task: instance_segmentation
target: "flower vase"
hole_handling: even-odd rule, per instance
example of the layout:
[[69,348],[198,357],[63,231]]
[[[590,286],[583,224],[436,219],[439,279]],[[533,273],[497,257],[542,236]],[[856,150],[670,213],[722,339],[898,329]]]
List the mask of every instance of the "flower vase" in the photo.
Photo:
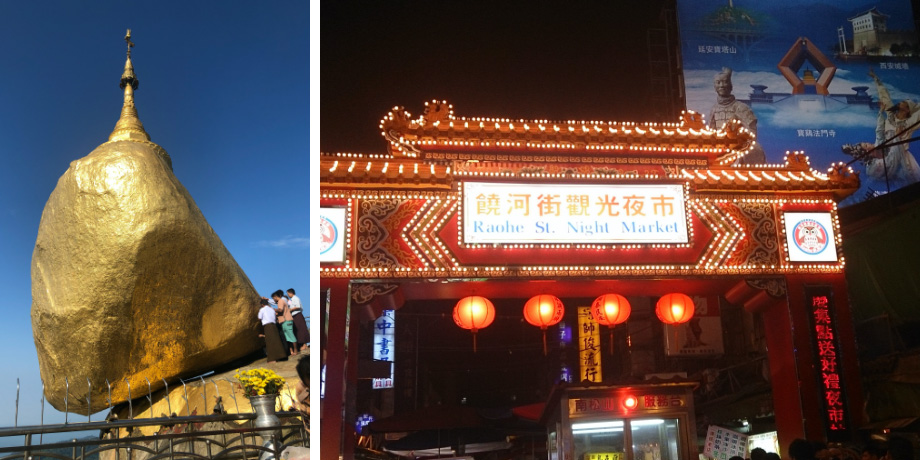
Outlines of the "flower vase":
[[[258,395],[250,397],[250,403],[257,416],[254,421],[255,428],[280,428],[280,420],[276,414],[275,410],[275,406],[278,394],[268,394],[264,395]],[[280,429],[264,430],[258,432],[265,443],[269,442],[272,435],[275,435],[277,443],[281,443],[281,432]]]

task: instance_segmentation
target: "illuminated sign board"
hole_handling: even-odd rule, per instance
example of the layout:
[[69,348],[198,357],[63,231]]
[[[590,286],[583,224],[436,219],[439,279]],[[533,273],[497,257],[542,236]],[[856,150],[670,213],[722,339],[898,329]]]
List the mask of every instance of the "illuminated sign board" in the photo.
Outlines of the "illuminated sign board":
[[791,212],[784,214],[784,227],[786,235],[786,244],[790,262],[834,262],[838,260],[835,234],[830,213],[803,213]]
[[[625,396],[621,397],[609,397],[589,398],[569,399],[569,413],[572,415],[579,414],[605,412],[623,412],[625,408],[624,401],[633,396]],[[677,394],[640,394],[634,396],[637,410],[656,410],[679,409],[687,406],[684,396]]]
[[590,313],[591,306],[579,306],[577,312],[579,332],[579,349],[580,375],[580,381],[601,382],[603,379],[600,355],[600,338],[599,325],[593,318]]
[[462,230],[464,243],[473,244],[514,243],[687,243],[689,238],[685,194],[681,184],[537,184],[465,182],[463,186],[463,215]]
[[320,212],[318,216],[319,222],[319,242],[320,262],[343,263],[345,262],[346,215],[346,208],[320,208]]
[[769,432],[757,434],[748,436],[748,452],[742,457],[749,458],[750,451],[758,447],[763,449],[767,452],[780,452],[778,436],[777,431],[773,431]]
[[818,386],[821,392],[825,412],[824,423],[828,431],[828,441],[842,441],[849,438],[847,421],[848,413],[842,378],[842,366],[839,359],[840,349],[836,325],[832,292],[830,287],[814,286],[806,288],[806,301],[810,311],[809,317],[811,321],[814,356],[818,357],[820,365],[817,374]]
[[374,336],[373,359],[376,360],[390,362],[390,378],[372,378],[372,388],[375,389],[393,388],[393,366],[395,351],[395,310],[384,310],[382,315],[374,321]]

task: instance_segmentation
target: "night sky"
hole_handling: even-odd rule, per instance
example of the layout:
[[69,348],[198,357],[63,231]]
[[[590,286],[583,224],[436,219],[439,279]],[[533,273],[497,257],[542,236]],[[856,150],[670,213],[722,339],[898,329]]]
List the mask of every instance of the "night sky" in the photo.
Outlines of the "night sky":
[[660,27],[659,14],[664,0],[649,1],[552,3],[548,2],[324,2],[321,11],[320,149],[324,152],[382,153],[387,147],[378,130],[379,121],[393,106],[403,106],[416,118],[422,111],[424,102],[436,99],[449,101],[458,117],[491,117],[558,120],[653,121],[656,110],[649,102],[649,62],[646,30],[649,26]]

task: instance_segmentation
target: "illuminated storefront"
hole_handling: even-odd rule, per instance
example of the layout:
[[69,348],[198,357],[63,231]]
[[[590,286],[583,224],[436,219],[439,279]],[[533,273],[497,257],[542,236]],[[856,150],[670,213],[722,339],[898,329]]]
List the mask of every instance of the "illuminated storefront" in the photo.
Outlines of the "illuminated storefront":
[[[371,320],[411,299],[459,300],[471,295],[525,300],[538,296],[566,299],[617,295],[625,299],[688,299],[688,316],[658,305],[658,319],[669,325],[665,345],[670,356],[717,353],[723,343],[693,344],[693,338],[711,322],[719,323],[718,298],[763,317],[776,422],[782,446],[797,437],[845,439],[860,422],[861,394],[847,296],[836,203],[860,187],[858,178],[842,163],[817,172],[803,153],[786,153],[783,164],[732,166],[752,148],[754,135],[734,121],[718,131],[706,129],[700,116],[689,112],[678,123],[642,124],[623,122],[523,120],[457,117],[445,102],[431,102],[417,119],[398,107],[384,117],[379,128],[388,143],[388,154],[323,153],[320,163],[323,251],[321,278],[327,375],[322,410],[322,458],[338,458],[340,446],[347,458],[354,443],[354,380],[357,374],[357,321]],[[640,437],[651,430],[642,424],[660,420],[655,433],[682,432],[680,449],[659,442],[657,455],[667,459],[690,458],[697,441],[690,414],[615,419],[616,428]],[[685,413],[693,394],[681,386],[639,392],[640,403],[675,400]],[[558,413],[558,420],[610,418],[571,410]],[[576,307],[565,304],[565,321],[586,330]],[[603,404],[616,404],[617,388],[591,395]],[[585,370],[576,366],[571,372],[603,374],[599,361]],[[581,339],[595,346],[603,331]],[[582,396],[563,396],[577,410]],[[699,320],[688,324],[695,303]]]
[[578,388],[561,388],[551,396],[547,409],[547,436],[549,459],[622,460],[671,460],[695,458],[697,454],[694,416],[692,406],[692,393],[694,385],[686,384],[617,387],[605,386],[593,386]]

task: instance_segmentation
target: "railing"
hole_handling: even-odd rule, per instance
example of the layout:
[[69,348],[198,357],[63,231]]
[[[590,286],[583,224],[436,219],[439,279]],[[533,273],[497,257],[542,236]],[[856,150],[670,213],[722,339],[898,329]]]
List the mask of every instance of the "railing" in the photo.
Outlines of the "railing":
[[[114,460],[201,459],[280,459],[283,451],[292,447],[309,448],[309,435],[300,412],[285,411],[277,414],[282,424],[277,428],[254,427],[252,422],[256,417],[256,413],[165,417],[131,420],[121,420],[0,428],[0,438],[23,436],[24,442],[20,445],[0,448],[0,460],[32,460],[41,458],[67,460],[109,459]],[[34,443],[37,436],[86,431],[99,431],[99,439],[75,439],[65,442]],[[138,435],[139,428],[156,427],[156,432],[151,435]],[[294,458],[301,456],[296,454],[285,457]]]
[[[280,459],[283,451],[289,450],[284,457],[291,460],[306,457],[309,447],[308,408],[302,408],[307,413],[290,409],[296,406],[296,398],[291,389],[282,390],[279,400],[282,406],[292,410],[277,412],[280,426],[256,426],[256,412],[239,413],[241,408],[234,391],[229,392],[230,401],[224,401],[218,386],[219,381],[233,382],[227,379],[209,380],[200,377],[187,381],[181,381],[184,410],[173,412],[168,396],[164,398],[169,416],[135,418],[143,407],[151,410],[156,400],[155,393],[168,394],[169,388],[164,381],[164,390],[154,393],[148,380],[146,395],[135,395],[136,399],[113,407],[108,396],[108,415],[105,420],[93,421],[90,413],[85,414],[86,422],[71,422],[66,411],[63,424],[44,424],[45,398],[41,399],[41,425],[18,426],[19,410],[19,382],[17,378],[14,427],[0,427],[0,446],[0,460],[35,460],[39,459],[80,460],[238,459],[249,460]],[[202,396],[195,403],[188,395],[193,388]],[[65,408],[69,406],[70,386],[67,382],[64,403]],[[192,402],[199,410],[210,415],[197,415],[191,412]],[[64,441],[70,432],[84,437]],[[106,390],[111,396],[111,385]],[[235,409],[236,414],[225,413]],[[22,442],[12,442],[18,437]],[[87,407],[93,404],[87,399]]]

